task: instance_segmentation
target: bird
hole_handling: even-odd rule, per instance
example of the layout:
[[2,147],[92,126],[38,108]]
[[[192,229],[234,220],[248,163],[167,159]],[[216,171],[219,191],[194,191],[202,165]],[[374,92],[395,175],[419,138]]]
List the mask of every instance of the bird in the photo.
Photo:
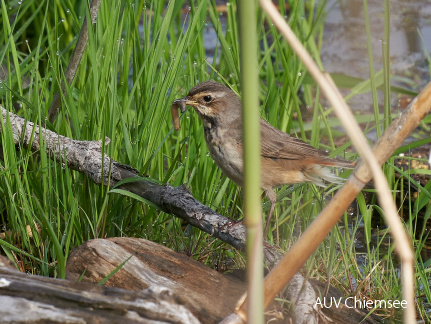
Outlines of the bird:
[[[261,117],[260,121],[261,143],[261,187],[271,204],[264,232],[265,237],[270,224],[276,201],[275,188],[287,185],[306,182],[310,182],[322,187],[326,187],[325,181],[331,183],[340,183],[342,179],[335,175],[329,167],[354,168],[357,163],[337,158],[330,158],[327,152],[316,148],[299,139],[275,128]],[[196,112],[202,121],[204,129],[204,136],[210,155],[217,165],[228,178],[242,188],[244,178],[243,163],[242,109],[240,100],[233,90],[226,86],[213,80],[209,80],[198,84],[190,90],[187,96],[173,101],[172,108],[176,107],[176,115],[178,115],[178,106],[183,114],[187,106],[191,106]]]

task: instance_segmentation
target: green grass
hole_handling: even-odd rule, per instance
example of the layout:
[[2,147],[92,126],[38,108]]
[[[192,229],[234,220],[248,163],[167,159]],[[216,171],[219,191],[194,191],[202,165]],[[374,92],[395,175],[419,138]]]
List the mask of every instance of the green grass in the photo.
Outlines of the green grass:
[[[89,24],[89,42],[75,79],[62,98],[63,108],[56,121],[48,127],[63,135],[79,140],[99,140],[109,136],[111,143],[104,149],[113,159],[132,166],[148,177],[173,186],[188,184],[195,198],[224,215],[238,219],[242,217],[242,200],[239,188],[223,175],[209,156],[198,116],[191,109],[181,116],[181,131],[174,132],[170,112],[170,103],[183,95],[199,81],[213,79],[228,83],[238,90],[240,77],[238,26],[235,0],[227,6],[227,12],[218,13],[214,1],[199,1],[199,5],[191,3],[185,24],[181,9],[185,1],[102,1],[96,26]],[[66,259],[72,249],[89,239],[118,236],[140,237],[164,244],[208,264],[224,268],[226,263],[241,267],[244,263],[243,256],[226,245],[143,202],[94,184],[83,175],[53,161],[42,146],[39,152],[32,152],[26,147],[15,147],[7,122],[1,127],[0,141],[3,158],[0,162],[0,221],[5,237],[0,240],[1,251],[11,259],[21,271],[55,277],[64,277]],[[62,81],[84,17],[88,10],[86,2],[69,0],[52,2],[32,0],[6,3],[1,0],[0,61],[10,73],[0,85],[0,99],[4,107],[39,125],[45,124],[49,106]],[[273,125],[317,146],[323,136],[327,139],[321,147],[348,159],[357,158],[349,149],[350,141],[337,149],[335,139],[343,134],[332,129],[338,123],[329,109],[324,109],[319,102],[321,94],[307,74],[302,64],[263,13],[258,12],[260,98],[262,116]],[[368,205],[360,198],[358,202],[359,214],[344,218],[308,262],[305,270],[310,276],[325,279],[329,272],[333,284],[347,294],[361,293],[372,298],[402,299],[399,268],[388,233],[371,227],[371,219],[381,212],[375,199]],[[326,191],[307,184],[281,188],[274,218],[278,223],[267,239],[286,250],[320,211],[337,187],[331,186]],[[428,233],[418,222],[421,207],[430,217],[429,197],[430,187],[428,183],[414,203],[411,191],[405,192],[405,202],[412,206],[405,222],[416,252],[417,308],[422,317],[429,319],[423,297],[431,300],[428,282],[430,261],[420,259]],[[292,28],[320,65],[323,24],[326,14],[324,1],[290,1],[290,11],[279,6]],[[338,81],[350,86],[352,96],[365,92],[375,92],[379,86],[387,91],[405,91],[398,88],[391,88],[388,70],[377,72],[370,68],[371,77],[366,81],[343,76]],[[392,116],[387,106],[382,112],[374,104],[374,112],[356,118],[366,125],[366,132],[388,125]],[[205,51],[204,30],[213,26],[217,35],[216,59],[210,64]],[[386,166],[385,171],[393,191],[401,191],[400,180],[394,177],[394,167]],[[365,231],[365,251],[356,251],[355,236]],[[311,107],[311,117],[303,115],[303,105]],[[411,171],[401,175],[411,183]],[[269,207],[265,199],[263,206],[266,215]],[[411,144],[400,149],[397,153],[415,146]],[[354,292],[350,287],[352,280],[356,283]]]

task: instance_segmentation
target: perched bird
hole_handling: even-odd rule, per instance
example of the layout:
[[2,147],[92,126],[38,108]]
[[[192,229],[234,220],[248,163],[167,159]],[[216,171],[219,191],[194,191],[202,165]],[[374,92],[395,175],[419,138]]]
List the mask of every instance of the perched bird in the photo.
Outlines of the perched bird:
[[[331,172],[328,166],[334,167],[353,168],[355,163],[339,159],[329,158],[327,153],[283,132],[261,119],[260,123],[261,139],[261,186],[271,203],[269,214],[264,232],[266,236],[276,201],[276,194],[274,189],[283,185],[306,182],[311,182],[319,186],[325,186],[324,181],[339,183],[341,179]],[[186,105],[193,107],[203,122],[205,139],[212,158],[226,176],[240,186],[243,186],[243,148],[241,103],[237,95],[229,88],[215,81],[206,81],[197,85],[191,89],[186,97],[174,101],[172,106],[181,107],[181,112],[185,112]]]

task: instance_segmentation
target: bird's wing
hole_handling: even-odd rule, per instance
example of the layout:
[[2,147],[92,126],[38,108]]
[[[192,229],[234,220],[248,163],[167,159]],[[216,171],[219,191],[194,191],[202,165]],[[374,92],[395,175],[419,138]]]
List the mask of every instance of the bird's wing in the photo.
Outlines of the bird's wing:
[[261,155],[268,158],[277,159],[299,160],[308,157],[325,157],[328,155],[325,151],[317,149],[299,139],[298,139],[287,134],[272,126],[261,118]]

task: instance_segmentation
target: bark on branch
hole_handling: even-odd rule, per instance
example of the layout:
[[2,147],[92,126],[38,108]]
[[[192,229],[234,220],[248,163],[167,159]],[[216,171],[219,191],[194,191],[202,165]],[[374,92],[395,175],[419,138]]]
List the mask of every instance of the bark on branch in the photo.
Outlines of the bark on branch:
[[[42,148],[40,140],[44,142],[44,147],[49,154],[56,161],[63,164],[67,163],[68,168],[84,173],[98,185],[108,185],[112,188],[118,182],[127,178],[136,177],[138,181],[122,184],[122,188],[134,193],[152,202],[165,212],[171,213],[207,233],[231,245],[239,250],[244,251],[245,229],[242,224],[231,226],[232,220],[215,212],[195,199],[193,197],[185,185],[175,188],[169,185],[158,185],[139,176],[138,171],[129,166],[120,163],[112,159],[106,154],[101,152],[103,141],[82,141],[74,140],[28,122],[0,106],[4,124],[9,117],[15,144],[20,143],[34,151],[38,151]],[[280,259],[281,253],[275,248],[269,245],[265,247],[267,264],[271,267]],[[109,144],[110,140],[106,137],[104,144]]]

